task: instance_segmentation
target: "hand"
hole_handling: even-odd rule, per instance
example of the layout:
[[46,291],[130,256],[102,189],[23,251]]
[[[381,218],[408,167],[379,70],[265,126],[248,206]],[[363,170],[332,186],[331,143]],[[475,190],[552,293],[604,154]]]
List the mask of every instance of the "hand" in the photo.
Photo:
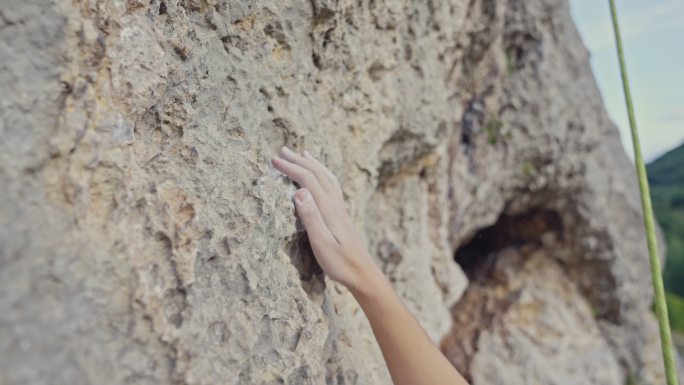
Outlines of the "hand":
[[294,196],[297,213],[305,226],[314,255],[324,272],[332,279],[355,291],[363,282],[365,273],[378,270],[367,251],[363,238],[354,225],[346,209],[341,188],[335,175],[307,151],[300,155],[283,146],[280,150],[281,157],[273,156],[270,161],[278,169],[301,186]]
[[421,383],[439,385],[467,385],[467,383],[435,345],[394,292],[390,283],[375,264],[367,251],[362,237],[353,224],[346,210],[341,189],[336,177],[306,150],[302,156],[282,146],[280,153],[282,157],[274,156],[270,159],[274,166],[301,186],[295,195],[295,203],[297,212],[305,226],[313,252],[320,266],[330,278],[345,285],[354,295],[367,317],[380,347],[395,385],[405,385]]

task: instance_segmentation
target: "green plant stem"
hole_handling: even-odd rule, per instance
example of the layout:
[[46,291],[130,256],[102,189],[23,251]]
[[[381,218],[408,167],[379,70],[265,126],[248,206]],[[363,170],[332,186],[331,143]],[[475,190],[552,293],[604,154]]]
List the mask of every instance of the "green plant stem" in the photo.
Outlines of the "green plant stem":
[[651,273],[655,298],[655,309],[659,325],[663,359],[665,369],[666,381],[668,385],[678,385],[677,370],[675,365],[671,334],[668,318],[666,301],[658,254],[652,206],[645,166],[642,157],[631,96],[618,21],[616,8],[614,0],[609,0],[612,21],[615,37],[623,87],[631,132],[635,159],[636,172],[638,177],[649,256]]

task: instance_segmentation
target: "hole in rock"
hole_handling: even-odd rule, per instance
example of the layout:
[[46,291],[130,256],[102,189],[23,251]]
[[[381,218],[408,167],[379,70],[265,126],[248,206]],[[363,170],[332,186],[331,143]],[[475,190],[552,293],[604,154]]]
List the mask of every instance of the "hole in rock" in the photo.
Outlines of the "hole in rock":
[[521,247],[526,246],[549,247],[548,243],[558,241],[563,232],[563,228],[561,218],[556,212],[543,209],[533,209],[521,214],[500,216],[496,223],[477,232],[471,240],[456,251],[454,259],[461,267],[471,281],[488,276],[495,261],[498,251],[508,247]]
[[[481,229],[455,252],[454,258],[469,278],[469,285],[461,298],[452,308],[453,325],[451,331],[442,339],[440,347],[447,357],[472,384],[471,362],[480,351],[479,339],[482,334],[492,333],[500,337],[501,324],[502,320],[512,306],[520,306],[521,289],[532,279],[546,279],[536,276],[530,277],[530,268],[545,268],[546,264],[538,259],[553,259],[567,244],[562,219],[557,212],[541,208],[533,208],[520,214],[502,214],[494,224]],[[495,351],[483,353],[496,355]]]

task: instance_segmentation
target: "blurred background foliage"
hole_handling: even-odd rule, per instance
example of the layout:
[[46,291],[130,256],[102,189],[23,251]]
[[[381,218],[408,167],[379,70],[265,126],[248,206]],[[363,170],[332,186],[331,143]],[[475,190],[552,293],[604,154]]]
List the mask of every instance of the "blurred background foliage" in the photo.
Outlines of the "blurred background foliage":
[[647,167],[655,215],[664,232],[667,247],[666,254],[666,261],[663,273],[664,282],[667,293],[668,308],[671,324],[675,333],[680,334],[674,338],[681,344],[684,334],[684,143],[651,162]]

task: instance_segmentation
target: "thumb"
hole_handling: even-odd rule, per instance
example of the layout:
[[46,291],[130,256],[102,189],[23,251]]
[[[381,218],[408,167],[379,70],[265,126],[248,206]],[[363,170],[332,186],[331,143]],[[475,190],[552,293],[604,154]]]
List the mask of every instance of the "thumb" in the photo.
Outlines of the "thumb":
[[297,212],[305,227],[311,244],[322,245],[326,244],[335,245],[337,243],[324,221],[316,203],[308,189],[302,188],[295,193],[295,201]]

